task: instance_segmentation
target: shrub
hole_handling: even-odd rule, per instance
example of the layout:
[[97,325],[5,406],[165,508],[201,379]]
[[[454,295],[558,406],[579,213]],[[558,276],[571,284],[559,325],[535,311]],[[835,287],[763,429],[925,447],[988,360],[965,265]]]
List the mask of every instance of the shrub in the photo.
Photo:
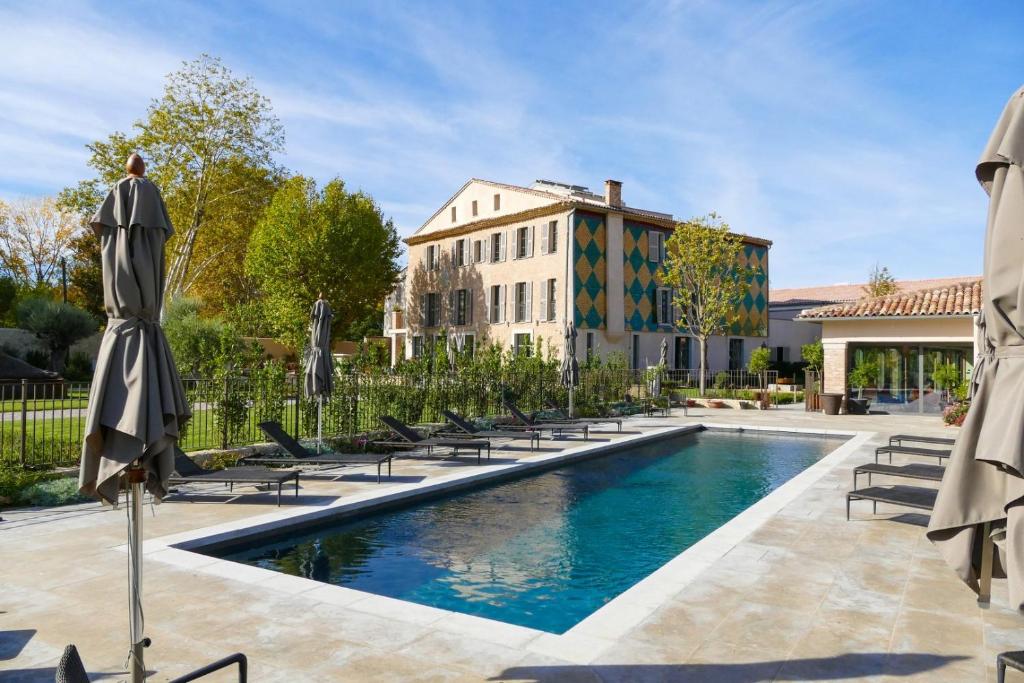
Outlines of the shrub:
[[33,297],[19,303],[17,309],[18,326],[33,333],[47,346],[49,353],[47,368],[59,372],[63,371],[71,345],[97,331],[97,322],[89,313],[72,305],[41,297]]
[[714,378],[714,388],[718,390],[723,390],[728,388],[730,379],[729,377],[729,373],[725,371],[719,371]]
[[89,382],[92,378],[93,370],[91,357],[87,354],[82,352],[75,352],[70,354],[63,375],[66,380],[74,382]]
[[89,497],[79,493],[77,480],[69,477],[60,477],[53,479],[33,484],[22,490],[17,497],[18,502],[26,505],[44,507],[50,507],[90,501]]
[[54,479],[61,476],[51,470],[33,470],[23,469],[18,466],[0,465],[0,505],[6,501],[9,504],[16,501],[21,490],[38,483]]
[[943,420],[946,425],[962,426],[968,412],[970,404],[967,402],[961,402],[946,407],[943,412]]
[[214,471],[224,470],[224,469],[235,466],[242,454],[236,452],[218,452],[211,455],[202,465],[204,469]]
[[26,351],[24,355],[24,360],[31,365],[37,368],[43,369],[47,369],[49,364],[49,355],[45,352],[34,348]]

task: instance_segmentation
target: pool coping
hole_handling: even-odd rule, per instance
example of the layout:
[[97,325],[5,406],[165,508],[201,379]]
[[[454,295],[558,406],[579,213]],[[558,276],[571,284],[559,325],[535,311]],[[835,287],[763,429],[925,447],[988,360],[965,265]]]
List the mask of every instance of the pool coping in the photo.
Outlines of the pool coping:
[[[610,442],[577,446],[554,453],[523,457],[512,463],[485,466],[408,484],[399,484],[346,496],[318,509],[283,510],[145,541],[143,548],[146,559],[201,573],[319,602],[419,626],[423,626],[587,665],[694,581],[741,541],[875,436],[875,432],[729,424],[698,421],[667,427],[659,427]],[[392,598],[242,564],[194,552],[284,528],[312,525],[330,518],[363,513],[477,485],[520,476],[602,454],[606,451],[702,430],[763,432],[849,437],[834,450],[676,556],[562,634],[553,633]]]

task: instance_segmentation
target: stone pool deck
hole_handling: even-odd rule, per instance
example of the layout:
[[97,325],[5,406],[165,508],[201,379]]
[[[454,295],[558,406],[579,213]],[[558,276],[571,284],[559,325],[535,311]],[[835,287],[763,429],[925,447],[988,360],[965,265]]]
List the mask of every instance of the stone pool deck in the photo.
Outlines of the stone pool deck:
[[[676,579],[614,605],[612,617],[567,639],[279,575],[271,577],[161,546],[168,538],[183,539],[196,530],[322,510],[384,490],[396,492],[455,477],[496,470],[536,456],[524,448],[496,450],[491,465],[417,460],[397,460],[394,481],[377,486],[368,472],[338,480],[304,478],[300,497],[276,509],[273,495],[241,491],[234,497],[213,486],[146,511],[145,632],[154,641],[146,656],[153,680],[163,681],[237,650],[248,654],[252,681],[755,681],[770,680],[993,681],[996,652],[1024,648],[1024,618],[1005,608],[1003,586],[997,581],[990,609],[979,609],[972,593],[955,578],[923,536],[924,516],[882,506],[874,517],[869,502],[854,503],[852,521],[846,522],[844,492],[851,487],[851,467],[872,460],[873,449],[894,433],[952,435],[935,416],[826,416],[794,410],[746,411],[697,409],[671,418],[632,418],[622,434],[597,433],[596,443],[636,438],[638,434],[696,422],[868,433],[817,474],[806,489],[788,494],[763,519],[749,516],[701,550],[680,560]],[[0,535],[0,681],[52,681],[54,666],[66,642],[77,643],[93,680],[123,680],[127,636],[125,514],[92,504],[70,508],[4,512]],[[543,441],[546,449],[579,447],[575,440]],[[230,674],[203,680],[234,680]]]

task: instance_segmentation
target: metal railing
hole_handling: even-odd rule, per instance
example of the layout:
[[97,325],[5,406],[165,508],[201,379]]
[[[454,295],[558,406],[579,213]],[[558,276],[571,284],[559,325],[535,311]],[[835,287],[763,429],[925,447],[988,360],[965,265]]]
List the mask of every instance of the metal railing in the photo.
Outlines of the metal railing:
[[[504,370],[493,372],[470,369],[447,374],[337,373],[332,398],[323,405],[323,434],[353,437],[380,429],[379,416],[392,415],[408,423],[442,423],[442,410],[451,409],[468,416],[505,414],[502,399],[514,400],[523,411],[544,410],[550,400],[561,406],[567,405],[567,390],[561,386],[558,368],[544,366],[534,371]],[[317,403],[302,396],[302,379],[292,376],[274,379],[231,376],[208,379],[187,379],[182,382],[193,413],[179,440],[184,451],[226,449],[266,441],[257,425],[272,419],[297,439],[316,437]],[[0,383],[0,465],[41,466],[74,464],[81,455],[90,385],[85,383],[20,382]],[[651,396],[650,376],[645,371],[601,367],[582,368],[573,403],[580,414],[598,414],[628,396],[637,401]],[[740,370],[707,373],[708,397],[753,399],[756,393],[777,382],[776,371],[760,376]],[[678,399],[697,397],[699,370],[667,370],[662,377],[662,395]]]

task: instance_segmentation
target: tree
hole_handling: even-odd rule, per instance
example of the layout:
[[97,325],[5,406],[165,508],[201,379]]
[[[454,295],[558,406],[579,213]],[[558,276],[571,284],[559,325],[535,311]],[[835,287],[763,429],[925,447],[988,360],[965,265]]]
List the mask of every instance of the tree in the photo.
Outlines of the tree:
[[765,346],[757,348],[752,352],[748,362],[748,371],[758,376],[759,386],[763,391],[766,387],[766,374],[770,367],[771,362],[770,357],[770,349]]
[[68,248],[71,238],[78,223],[76,217],[59,205],[54,198],[45,197],[24,200],[11,204],[0,203],[0,268],[16,280],[22,287],[40,289],[53,284],[60,271],[60,263]]
[[56,372],[62,372],[66,363],[70,348],[75,342],[88,336],[98,330],[97,321],[88,313],[70,304],[63,303],[40,297],[34,297],[23,300],[18,306],[17,315],[19,327],[35,334],[47,347],[50,353],[49,369]]
[[69,279],[68,301],[102,320],[106,315],[104,301],[100,241],[89,228],[76,233],[69,243],[68,281]]
[[674,302],[679,313],[678,325],[699,340],[700,374],[699,389],[702,397],[706,390],[707,343],[710,336],[725,334],[737,317],[739,303],[749,287],[749,281],[760,272],[759,268],[741,265],[740,258],[743,247],[742,238],[729,232],[729,227],[717,214],[713,213],[676,224],[675,229],[665,244],[666,253],[660,276],[663,283],[673,288]]
[[818,339],[813,342],[801,346],[801,359],[807,363],[807,369],[816,372],[820,371],[823,367],[824,355],[822,340]]
[[343,332],[377,306],[394,286],[398,276],[399,238],[391,220],[386,220],[371,197],[360,192],[349,193],[340,179],[331,180],[320,191],[312,179],[299,176],[287,180],[274,197],[251,237],[245,262],[246,272],[259,287],[266,315],[276,337],[298,351],[304,345],[310,307],[321,292],[334,310],[334,333]]
[[144,119],[135,122],[132,135],[119,132],[89,145],[91,166],[98,175],[66,193],[97,206],[106,188],[124,176],[123,164],[131,152],[139,152],[147,161],[147,175],[160,187],[176,233],[168,246],[167,299],[173,299],[187,292],[202,294],[208,305],[218,311],[238,298],[247,238],[284,173],[273,160],[273,154],[283,149],[283,128],[271,110],[270,101],[259,93],[250,78],[238,78],[218,59],[204,54],[168,76],[163,95],[151,102]]
[[899,292],[899,287],[894,276],[890,272],[887,267],[881,267],[876,263],[870,272],[868,282],[863,288],[864,293],[870,297],[885,296]]

